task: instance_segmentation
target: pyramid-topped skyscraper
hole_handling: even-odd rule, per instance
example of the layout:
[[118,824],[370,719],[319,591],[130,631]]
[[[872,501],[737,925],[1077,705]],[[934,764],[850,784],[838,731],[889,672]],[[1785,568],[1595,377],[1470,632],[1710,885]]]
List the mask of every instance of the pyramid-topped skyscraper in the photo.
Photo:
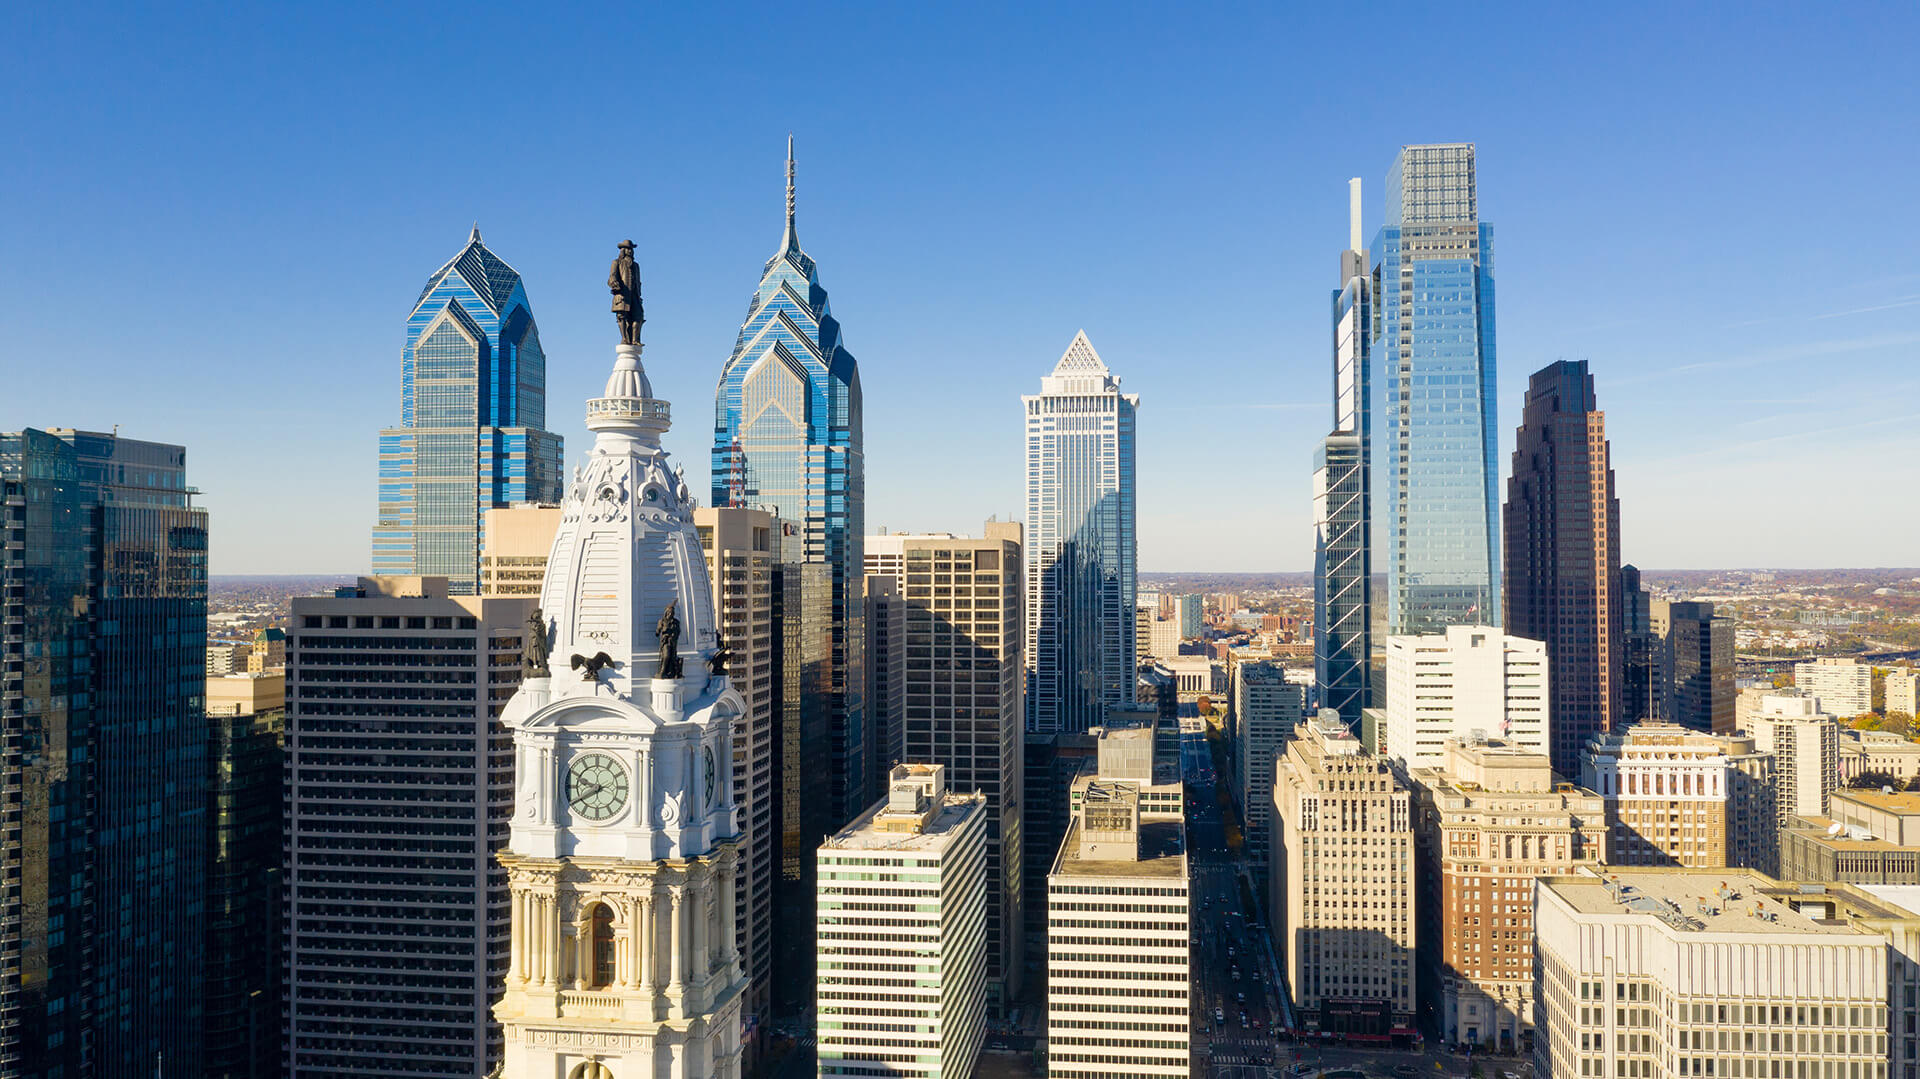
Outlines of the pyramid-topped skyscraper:
[[1129,706],[1133,700],[1136,633],[1137,546],[1135,491],[1135,418],[1139,396],[1120,393],[1120,384],[1082,331],[1077,333],[1035,396],[1024,396],[1027,471],[1026,650],[1030,674],[1027,698],[1027,730],[1033,734],[1081,733],[1104,722],[1106,708]]
[[771,509],[783,523],[779,560],[793,566],[794,595],[783,616],[798,631],[787,660],[798,684],[789,688],[801,714],[789,722],[804,760],[783,762],[787,808],[803,819],[783,825],[807,850],[864,810],[871,798],[864,682],[864,470],[861,391],[857,363],[844,344],[814,262],[796,238],[793,144],[788,141],[785,225],[778,249],[765,265],[734,348],[720,375],[716,396],[711,491],[714,505]]
[[372,564],[375,575],[445,575],[454,594],[477,593],[484,511],[523,502],[554,502],[561,494],[562,439],[545,429],[545,358],[524,285],[517,271],[485,246],[476,224],[463,248],[429,277],[409,315],[402,364],[401,426],[380,432],[378,520],[373,530]]

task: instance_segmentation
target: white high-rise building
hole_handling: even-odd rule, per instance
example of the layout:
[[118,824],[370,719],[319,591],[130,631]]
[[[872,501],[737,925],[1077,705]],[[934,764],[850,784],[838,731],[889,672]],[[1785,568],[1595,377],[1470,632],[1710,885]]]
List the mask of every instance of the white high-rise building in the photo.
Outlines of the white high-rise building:
[[1889,714],[1899,713],[1912,717],[1920,715],[1920,667],[1900,667],[1890,669],[1885,682],[1885,711]]
[[742,1053],[741,1012],[748,984],[734,930],[741,838],[733,792],[733,726],[745,718],[747,704],[724,670],[709,579],[687,489],[659,444],[670,415],[667,403],[653,398],[637,345],[621,344],[603,396],[588,402],[587,425],[598,437],[567,489],[541,595],[542,623],[527,635],[524,678],[501,718],[514,735],[514,791],[508,849],[499,855],[511,892],[511,948],[494,1014],[504,1029],[506,1079],[739,1079]]
[[816,852],[818,1076],[885,1076],[966,1079],[972,1075],[984,1038],[988,972],[985,910],[989,885],[986,867],[987,800],[981,793],[949,793],[945,766],[910,763],[892,768],[888,796],[827,841]]
[[1042,384],[1040,395],[1023,396],[1027,462],[1025,655],[1029,671],[1026,729],[1037,734],[1080,733],[1101,723],[1107,707],[1130,707],[1135,693],[1137,552],[1135,493],[1135,417],[1139,396],[1120,393],[1119,382],[1080,331]]
[[1184,847],[1184,824],[1179,818],[1142,820],[1140,783],[1102,778],[1086,784],[1048,880],[1048,1075],[1057,1079],[1108,1079],[1116,1075],[1184,1078],[1191,1074],[1189,869]]
[[1441,633],[1419,636],[1396,636],[1388,638],[1386,664],[1386,741],[1379,751],[1411,768],[1441,766],[1445,741],[1481,734],[1533,752],[1548,752],[1549,670],[1544,643],[1504,634],[1499,628],[1483,626],[1450,626]]
[[1889,946],[1882,931],[1833,920],[1824,911],[1800,912],[1800,897],[1751,869],[1625,869],[1608,866],[1539,880],[1535,890],[1536,1032],[1534,1046],[1535,1073],[1543,1079],[1632,1076],[1642,1079],[1763,1076],[1774,1079],[1886,1079],[1888,1058]]
[[1755,738],[1759,750],[1774,754],[1779,820],[1783,825],[1792,815],[1825,816],[1829,797],[1838,785],[1839,773],[1838,755],[1839,727],[1834,717],[1822,710],[1823,701],[1806,692],[1785,691],[1763,697],[1757,713],[1750,717],[1747,733]]
[[1794,664],[1794,687],[1819,699],[1821,709],[1831,715],[1849,718],[1871,712],[1871,666],[1848,657],[1824,657],[1811,661]]

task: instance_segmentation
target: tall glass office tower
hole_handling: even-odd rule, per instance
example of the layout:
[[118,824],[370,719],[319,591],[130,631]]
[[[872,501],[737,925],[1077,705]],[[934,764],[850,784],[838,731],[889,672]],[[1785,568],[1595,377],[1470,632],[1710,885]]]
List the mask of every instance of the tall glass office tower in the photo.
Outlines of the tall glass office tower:
[[1389,634],[1428,634],[1455,624],[1499,625],[1501,616],[1499,516],[1495,383],[1493,227],[1478,219],[1474,146],[1470,144],[1405,145],[1396,157],[1388,176],[1386,224],[1377,233],[1371,253],[1374,306],[1370,352],[1378,376],[1372,388],[1379,438],[1371,449],[1376,464],[1375,519],[1383,525],[1387,565]]
[[[802,590],[798,612],[788,608],[782,617],[800,622],[801,727],[828,731],[830,759],[807,762],[830,774],[828,803],[808,803],[807,848],[861,813],[870,802],[865,702],[864,474],[862,396],[856,360],[844,344],[814,261],[800,248],[795,223],[794,165],[791,138],[788,145],[785,231],[780,246],[768,261],[718,385],[712,455],[712,498],[715,505],[770,509],[799,530],[797,556],[789,539],[782,558],[822,567],[825,572],[797,574]],[[782,783],[804,783],[804,776],[788,775]]]
[[446,576],[455,595],[477,593],[484,510],[524,502],[558,502],[562,492],[562,438],[545,430],[545,358],[520,274],[485,247],[476,225],[462,250],[430,276],[409,316],[402,365],[401,427],[381,431],[378,521],[373,531],[373,573]]
[[206,728],[204,708],[207,520],[185,483],[184,448],[85,431],[30,429],[0,436],[0,509],[7,522],[0,554],[9,673],[0,683],[0,785],[9,808],[0,858],[0,1075],[150,1075],[161,1058],[168,1073],[199,1074],[203,1065]]
[[1363,708],[1369,707],[1372,608],[1368,383],[1368,336],[1371,330],[1371,282],[1361,238],[1361,181],[1350,180],[1350,245],[1341,257],[1342,287],[1333,294],[1333,429],[1315,453],[1314,474],[1316,537],[1315,586],[1315,675],[1319,707],[1336,709],[1349,726],[1358,726]]
[[1101,723],[1108,706],[1130,706],[1134,699],[1137,567],[1135,480],[1135,417],[1140,398],[1119,392],[1120,380],[1110,372],[1083,332],[1078,332],[1037,395],[1024,395],[1027,477],[1026,521],[1028,542],[1025,631],[1028,660],[1027,729],[1032,734],[1081,733]]

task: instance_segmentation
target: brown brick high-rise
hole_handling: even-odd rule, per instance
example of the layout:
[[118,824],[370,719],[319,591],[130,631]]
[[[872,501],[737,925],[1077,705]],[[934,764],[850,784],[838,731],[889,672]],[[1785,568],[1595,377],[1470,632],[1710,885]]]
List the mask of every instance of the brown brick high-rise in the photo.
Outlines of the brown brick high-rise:
[[1545,643],[1549,660],[1551,695],[1548,742],[1554,769],[1564,775],[1579,775],[1581,752],[1589,738],[1614,726],[1621,688],[1622,606],[1620,592],[1619,509],[1602,413],[1597,409],[1592,380],[1585,361],[1559,361],[1532,375],[1517,436],[1505,510],[1505,631]]

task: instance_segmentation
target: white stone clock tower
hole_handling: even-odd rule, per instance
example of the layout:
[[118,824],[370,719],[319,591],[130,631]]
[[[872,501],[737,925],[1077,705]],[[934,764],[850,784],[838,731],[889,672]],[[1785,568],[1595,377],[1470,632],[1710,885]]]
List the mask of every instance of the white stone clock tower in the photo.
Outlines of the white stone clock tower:
[[530,671],[502,716],[515,737],[516,797],[509,850],[501,855],[513,895],[511,959],[495,1014],[504,1027],[505,1079],[740,1079],[742,998],[748,983],[733,938],[737,832],[731,782],[731,728],[745,705],[724,674],[709,673],[717,645],[710,585],[684,485],[658,442],[670,421],[668,403],[652,398],[637,344],[622,344],[603,397],[588,401],[588,426],[598,436],[588,462],[574,473],[548,564],[542,599],[547,675],[530,652]]

